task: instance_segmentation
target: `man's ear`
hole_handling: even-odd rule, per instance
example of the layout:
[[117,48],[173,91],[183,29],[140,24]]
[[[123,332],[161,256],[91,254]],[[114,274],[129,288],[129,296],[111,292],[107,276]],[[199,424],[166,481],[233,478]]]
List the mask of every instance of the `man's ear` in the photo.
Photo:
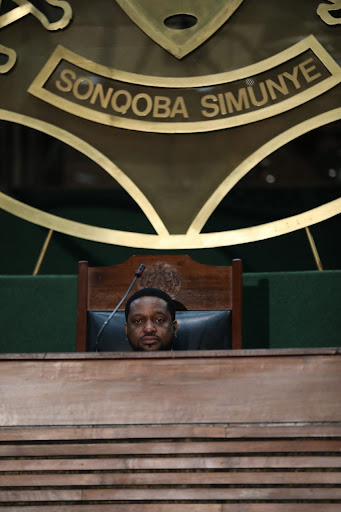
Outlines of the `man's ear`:
[[173,325],[174,335],[178,334],[177,333],[178,327],[178,323],[175,319],[175,321],[173,321]]
[[126,322],[125,325],[125,330],[127,336],[127,331],[128,327]]

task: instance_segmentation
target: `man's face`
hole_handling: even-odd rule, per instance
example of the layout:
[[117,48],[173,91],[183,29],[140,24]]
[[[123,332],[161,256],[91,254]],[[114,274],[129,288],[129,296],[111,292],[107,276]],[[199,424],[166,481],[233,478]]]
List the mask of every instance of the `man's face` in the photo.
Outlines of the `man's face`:
[[139,351],[150,351],[167,350],[171,347],[174,336],[177,330],[177,322],[172,320],[171,315],[168,309],[167,304],[164,300],[158,297],[148,296],[143,296],[133,301],[130,305],[130,309],[126,325],[125,326],[127,338],[134,350]]

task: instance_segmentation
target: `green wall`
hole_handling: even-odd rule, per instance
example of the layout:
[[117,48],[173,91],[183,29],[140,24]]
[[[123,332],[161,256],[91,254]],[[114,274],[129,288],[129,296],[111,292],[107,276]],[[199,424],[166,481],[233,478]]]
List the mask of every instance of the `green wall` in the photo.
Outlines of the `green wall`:
[[[340,300],[341,278],[341,271],[307,271],[309,272],[262,273],[252,274],[246,273],[243,278],[243,348],[260,348],[340,347],[341,333],[341,304]],[[2,330],[0,342],[0,352],[75,352],[77,288],[77,277],[69,275],[57,276],[0,276],[0,311]]]

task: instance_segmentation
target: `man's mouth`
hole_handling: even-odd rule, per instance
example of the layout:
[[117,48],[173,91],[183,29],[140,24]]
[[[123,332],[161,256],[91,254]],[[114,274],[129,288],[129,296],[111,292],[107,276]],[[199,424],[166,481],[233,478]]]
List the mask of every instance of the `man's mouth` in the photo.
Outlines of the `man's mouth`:
[[160,343],[160,341],[159,337],[155,336],[144,336],[140,341],[141,345],[146,348],[151,348],[156,345]]
[[155,336],[144,336],[141,340],[142,343],[152,344],[153,343],[160,341],[159,337]]

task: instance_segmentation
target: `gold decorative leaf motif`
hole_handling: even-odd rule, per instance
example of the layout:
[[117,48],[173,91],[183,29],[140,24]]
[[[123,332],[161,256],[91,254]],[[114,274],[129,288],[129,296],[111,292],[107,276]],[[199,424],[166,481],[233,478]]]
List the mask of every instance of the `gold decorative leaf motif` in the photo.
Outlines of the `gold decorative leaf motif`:
[[337,17],[332,14],[332,10],[333,11],[341,10],[341,0],[330,0],[331,3],[326,4],[322,3],[318,6],[317,13],[324,22],[329,25],[335,25],[340,24],[341,26],[341,17]]
[[[19,6],[0,16],[0,28],[11,24],[29,14],[31,14],[37,18],[46,29],[52,31],[62,29],[66,27],[69,24],[72,17],[72,10],[70,4],[64,0],[45,0],[46,3],[52,6],[62,9],[63,13],[60,19],[54,22],[50,22],[42,10],[40,10],[33,5],[29,0],[12,0]],[[0,6],[1,8],[1,1]]]
[[0,44],[0,54],[6,55],[7,57],[7,62],[1,65],[0,66],[0,74],[4,74],[11,70],[15,64],[16,60],[16,53],[13,49],[9,48],[6,47]]

